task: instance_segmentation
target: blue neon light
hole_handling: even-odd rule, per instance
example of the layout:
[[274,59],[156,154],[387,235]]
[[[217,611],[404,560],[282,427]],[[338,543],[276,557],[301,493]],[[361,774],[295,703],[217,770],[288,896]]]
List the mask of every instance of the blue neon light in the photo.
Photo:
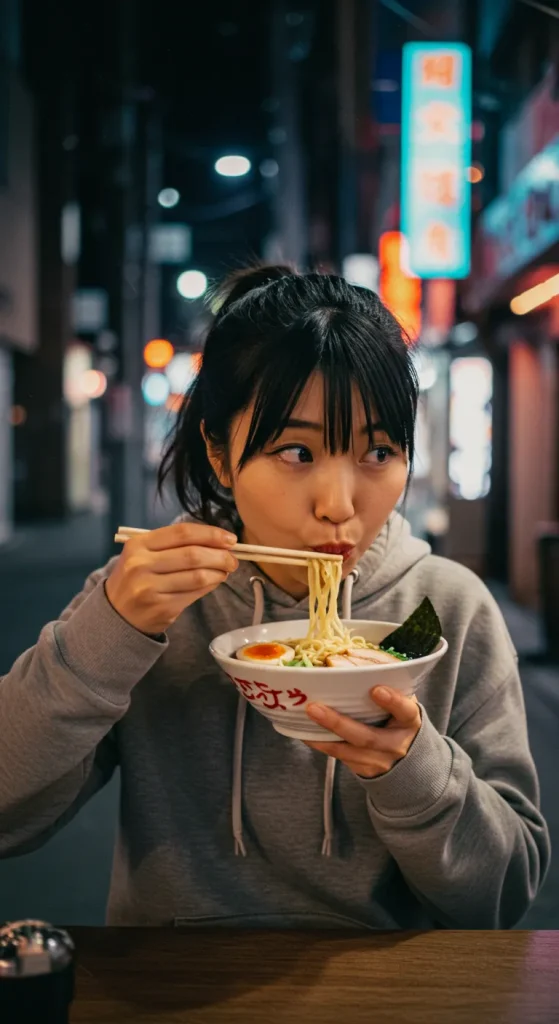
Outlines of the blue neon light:
[[471,122],[472,116],[471,49],[464,44],[408,43],[403,49],[401,196],[401,229],[409,245],[409,270],[421,278],[463,278],[469,274],[471,257],[471,187],[467,175],[471,160]]

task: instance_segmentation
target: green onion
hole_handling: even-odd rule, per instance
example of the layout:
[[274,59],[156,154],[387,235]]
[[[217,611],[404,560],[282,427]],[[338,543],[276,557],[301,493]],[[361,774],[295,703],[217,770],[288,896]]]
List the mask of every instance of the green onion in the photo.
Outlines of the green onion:
[[393,647],[389,647],[385,652],[390,654],[394,657],[400,660],[405,661],[410,660],[407,655],[403,654],[399,652],[395,651]]

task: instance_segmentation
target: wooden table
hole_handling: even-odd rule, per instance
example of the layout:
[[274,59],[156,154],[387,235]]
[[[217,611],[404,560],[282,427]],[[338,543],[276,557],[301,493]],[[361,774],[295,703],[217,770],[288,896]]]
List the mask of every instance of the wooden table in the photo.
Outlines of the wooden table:
[[232,1024],[409,1024],[546,1024],[559,1020],[559,932],[448,932],[356,934],[324,932],[264,932],[223,930],[71,928],[78,950],[77,990],[71,1018],[72,1024],[207,1024],[217,1022]]

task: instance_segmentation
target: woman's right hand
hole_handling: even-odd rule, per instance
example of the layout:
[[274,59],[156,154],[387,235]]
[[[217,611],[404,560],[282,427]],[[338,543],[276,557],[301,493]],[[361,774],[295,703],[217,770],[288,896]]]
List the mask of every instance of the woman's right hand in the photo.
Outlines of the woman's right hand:
[[178,523],[135,536],[126,542],[121,555],[105,586],[108,599],[120,616],[142,633],[153,635],[164,633],[186,608],[218,587],[239,565],[230,548],[238,541],[235,536],[219,528],[197,523]]

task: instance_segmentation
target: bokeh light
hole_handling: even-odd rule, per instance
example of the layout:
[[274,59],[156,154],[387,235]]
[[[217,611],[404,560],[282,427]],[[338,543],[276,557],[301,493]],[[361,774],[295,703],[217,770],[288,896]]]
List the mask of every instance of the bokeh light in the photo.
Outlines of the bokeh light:
[[149,405],[153,407],[164,405],[168,398],[170,393],[170,386],[167,378],[164,373],[155,372],[145,375],[142,381],[142,391],[145,402]]
[[182,273],[177,280],[177,289],[180,295],[186,299],[193,300],[202,297],[206,292],[208,285],[208,281],[206,276],[203,272],[196,270],[190,270]]
[[251,162],[245,157],[237,155],[228,155],[216,160],[215,169],[219,175],[226,177],[239,177],[244,176],[250,172],[251,168]]
[[483,179],[485,175],[485,170],[481,164],[475,164],[467,169],[467,175],[468,181],[472,184],[476,184],[480,183]]
[[144,360],[147,366],[153,369],[161,369],[167,366],[173,358],[174,354],[174,347],[167,339],[153,339],[144,346]]
[[175,355],[169,364],[166,369],[166,375],[170,384],[171,392],[177,394],[184,394],[194,379],[197,372],[194,355],[199,355],[186,352],[182,352]]
[[279,172],[279,163],[274,159],[270,158],[262,161],[259,168],[261,176],[267,179],[271,179],[277,176]]
[[107,388],[107,377],[102,371],[91,369],[85,372],[81,380],[81,389],[84,395],[91,399],[97,399],[103,396]]
[[536,285],[513,298],[510,303],[510,308],[513,313],[517,315],[523,315],[552,300],[559,296],[559,274],[557,274]]
[[170,209],[176,206],[180,200],[180,193],[174,188],[163,188],[158,195],[158,204],[164,208]]

